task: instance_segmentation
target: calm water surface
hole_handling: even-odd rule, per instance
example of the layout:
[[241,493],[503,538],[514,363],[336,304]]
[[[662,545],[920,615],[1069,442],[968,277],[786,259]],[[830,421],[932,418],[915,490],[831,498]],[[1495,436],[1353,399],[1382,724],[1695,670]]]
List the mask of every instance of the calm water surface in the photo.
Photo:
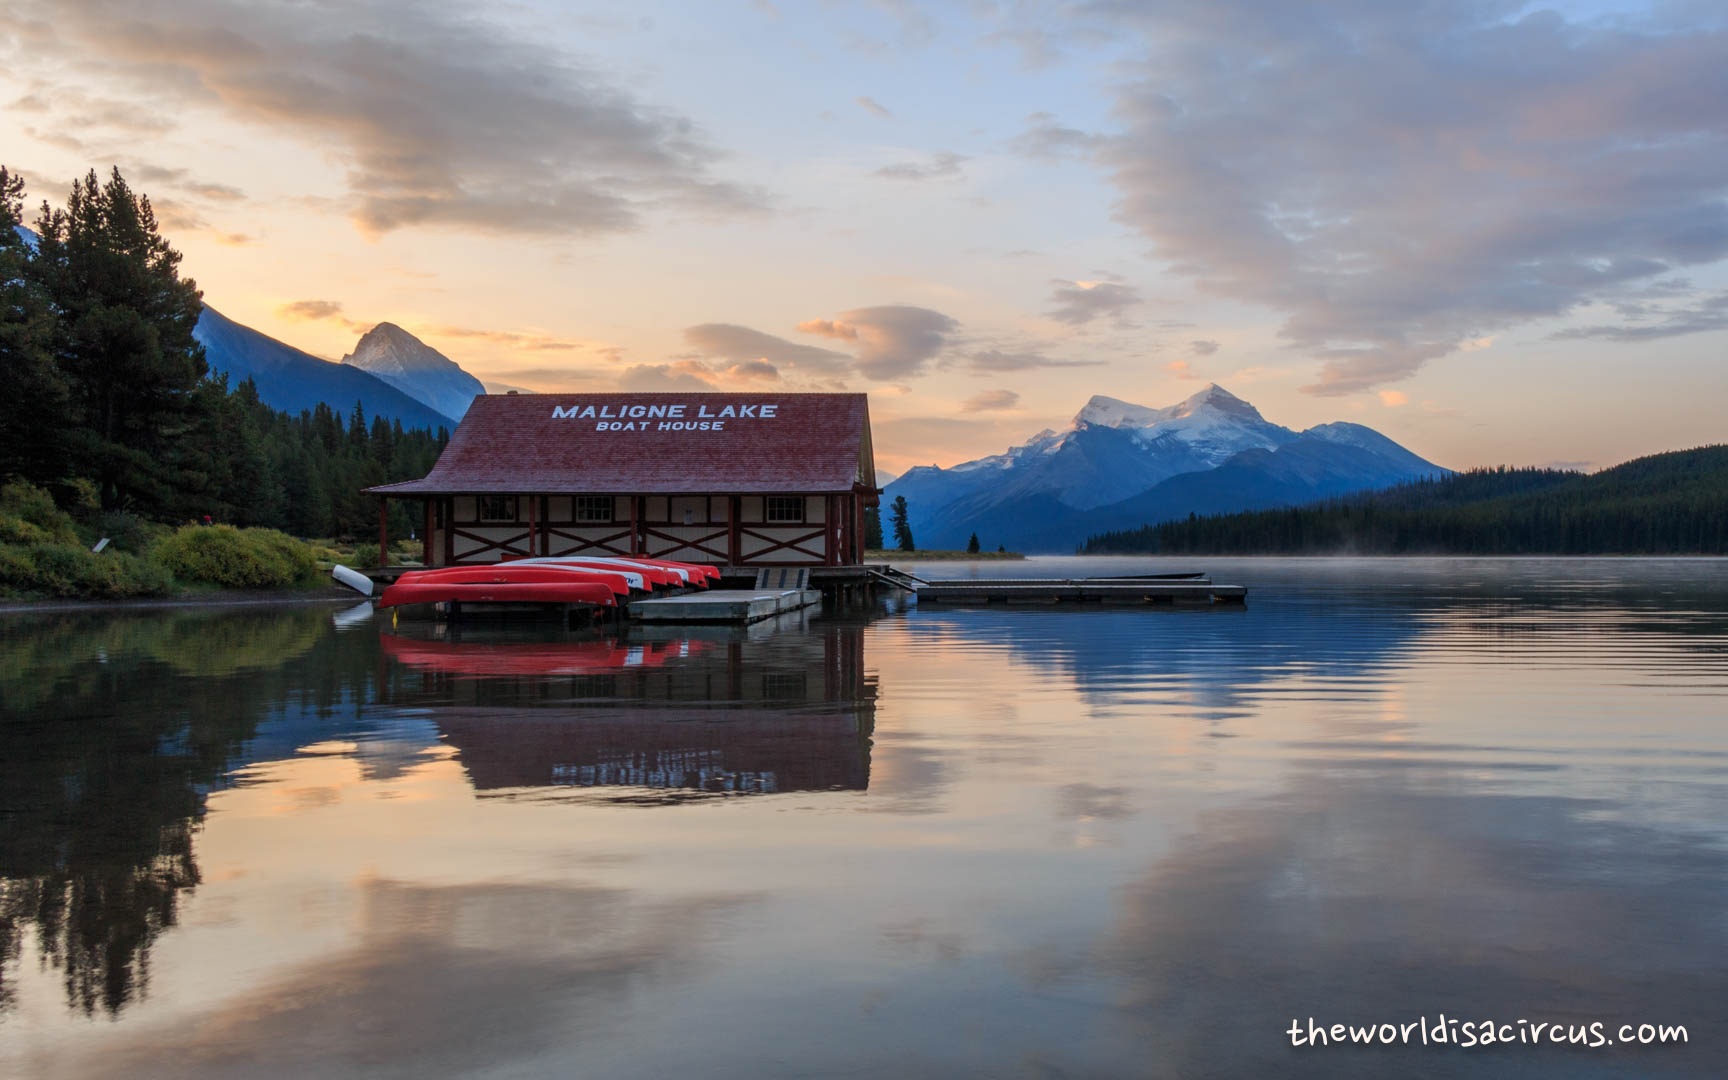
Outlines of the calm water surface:
[[[0,1074],[52,1077],[382,1076],[1722,1076],[1728,1057],[1728,563],[1709,560],[1048,560],[925,570],[1015,576],[1199,568],[1252,587],[1248,608],[1234,611],[915,610],[724,631],[659,632],[617,642],[518,628],[441,630],[329,607],[0,617]],[[1402,1023],[1438,1015],[1509,1022],[1686,1024],[1687,1046],[1290,1048],[1290,1022]]]

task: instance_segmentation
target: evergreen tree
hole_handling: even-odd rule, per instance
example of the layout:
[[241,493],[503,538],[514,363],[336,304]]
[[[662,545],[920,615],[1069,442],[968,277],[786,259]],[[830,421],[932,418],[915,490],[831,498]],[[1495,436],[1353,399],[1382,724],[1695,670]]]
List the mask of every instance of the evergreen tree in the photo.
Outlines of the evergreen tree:
[[176,486],[174,447],[195,420],[196,390],[207,369],[202,346],[192,336],[203,306],[196,283],[178,276],[179,255],[161,235],[149,199],[134,194],[116,167],[104,185],[93,171],[72,186],[65,210],[51,210],[45,203],[38,223],[39,253],[31,262],[57,313],[54,354],[71,394],[71,464],[95,482],[104,508],[163,506]]
[[905,552],[915,551],[915,542],[908,518],[908,505],[904,496],[897,496],[891,505],[891,526],[898,550]]
[[977,535],[974,531],[970,536],[966,552],[972,554],[976,554],[980,552],[980,543]]
[[65,478],[64,440],[69,404],[68,388],[53,358],[54,320],[48,296],[32,265],[32,253],[16,227],[22,224],[24,181],[0,166],[0,379],[4,379],[4,393],[0,393],[0,481],[16,477],[46,485]]
[[865,533],[865,548],[871,550],[881,550],[884,546],[880,510],[880,506],[867,506],[864,511]]

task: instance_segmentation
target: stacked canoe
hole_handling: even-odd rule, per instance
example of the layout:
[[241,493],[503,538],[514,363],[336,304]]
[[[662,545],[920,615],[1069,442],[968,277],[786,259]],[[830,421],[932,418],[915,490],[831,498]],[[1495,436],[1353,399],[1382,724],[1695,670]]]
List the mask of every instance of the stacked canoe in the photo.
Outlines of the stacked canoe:
[[517,559],[496,564],[451,566],[405,573],[385,590],[378,601],[380,607],[420,604],[547,605],[600,609],[615,608],[636,597],[670,594],[692,588],[705,589],[720,576],[716,567],[652,559],[557,557]]

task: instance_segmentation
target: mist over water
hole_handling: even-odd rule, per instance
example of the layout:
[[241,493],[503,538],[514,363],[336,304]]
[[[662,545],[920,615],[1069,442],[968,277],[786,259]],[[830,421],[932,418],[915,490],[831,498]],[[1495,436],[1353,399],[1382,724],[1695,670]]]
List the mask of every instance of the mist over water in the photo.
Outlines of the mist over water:
[[[1722,1058],[1728,951],[1728,563],[1721,560],[1274,560],[1183,558],[907,565],[924,576],[1055,576],[1202,569],[1251,591],[1239,610],[909,609],[733,630],[660,631],[619,641],[520,627],[443,628],[321,607],[0,618],[0,1074],[55,1076],[1196,1076],[1710,1076]],[[1290,1047],[1289,1024],[1411,1022],[1441,1015],[1469,1020],[1686,1024],[1686,1046]]]

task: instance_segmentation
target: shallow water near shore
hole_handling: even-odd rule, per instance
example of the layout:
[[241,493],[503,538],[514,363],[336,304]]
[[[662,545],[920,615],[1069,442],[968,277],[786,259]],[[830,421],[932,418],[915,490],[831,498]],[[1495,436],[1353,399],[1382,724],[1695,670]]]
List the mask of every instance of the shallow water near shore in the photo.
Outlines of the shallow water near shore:
[[[1728,921],[1728,561],[1705,559],[1040,559],[906,567],[936,578],[1071,576],[1198,569],[1250,589],[1246,608],[1212,610],[902,609],[728,629],[661,629],[616,640],[533,627],[399,623],[357,607],[16,615],[0,618],[0,1076],[411,1076],[1717,1076],[1728,1041]],[[1511,1044],[1291,1047],[1290,1023],[1399,1024],[1440,1017],[1513,1025]],[[1519,1024],[1685,1025],[1685,1045],[1519,1043]]]

